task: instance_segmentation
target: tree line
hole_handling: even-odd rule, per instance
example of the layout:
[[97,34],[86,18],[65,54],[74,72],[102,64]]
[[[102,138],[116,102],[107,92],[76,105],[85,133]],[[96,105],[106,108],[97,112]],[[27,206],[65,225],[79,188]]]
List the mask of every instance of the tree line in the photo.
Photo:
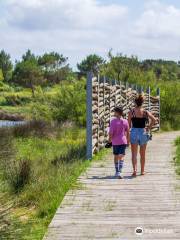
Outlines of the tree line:
[[0,53],[0,80],[6,83],[19,85],[24,87],[31,88],[33,94],[34,96],[34,92],[35,86],[40,86],[57,84],[61,81],[66,79],[72,71],[67,61],[68,59],[61,54],[54,52],[46,53],[41,56],[37,56],[29,50],[23,55],[21,60],[15,62],[14,66],[13,66],[10,55],[3,50]]
[[[114,56],[110,50],[106,60],[96,54],[89,55],[79,63],[77,63],[77,69],[81,75],[86,75],[87,72],[91,71],[95,73],[99,72],[104,75],[112,79],[136,83],[138,82],[143,84],[156,83],[162,81],[180,81],[180,62],[161,60],[163,59],[155,60],[149,59],[140,61],[136,56],[129,57],[125,55],[118,53]],[[51,84],[55,84],[67,79],[67,78],[72,72],[68,62],[68,58],[56,52],[45,53],[41,56],[37,56],[29,50],[22,56],[21,60],[15,62],[14,67],[9,54],[2,50],[0,53],[0,80],[9,83],[14,83],[26,87],[30,87],[33,93],[35,85]]]
[[[87,72],[91,71],[96,74],[97,72],[111,79],[115,79],[119,81],[127,82],[143,86],[145,88],[150,86],[153,94],[159,86],[161,90],[161,117],[164,128],[169,129],[172,127],[176,129],[180,127],[180,62],[170,61],[160,59],[156,60],[152,59],[140,60],[135,56],[127,56],[120,53],[114,54],[110,50],[106,59],[96,54],[91,54],[86,57],[79,63],[77,65],[78,72],[73,72],[68,62],[68,58],[56,52],[45,53],[38,57],[29,50],[22,56],[21,60],[15,62],[13,65],[9,54],[2,50],[0,53],[0,85],[5,84],[26,87],[31,89],[33,96],[36,86],[52,86],[59,83],[64,80],[73,80],[73,82],[78,81],[81,77],[86,76]],[[65,87],[64,92],[69,93],[67,99],[72,99],[70,89],[67,90],[68,86],[66,84]],[[83,95],[85,91],[76,94]],[[83,90],[84,83],[83,82],[82,88]],[[85,119],[84,115],[81,119]]]
[[126,82],[127,81],[136,83],[140,82],[143,84],[147,84],[151,82],[168,81],[180,81],[180,62],[170,61],[159,59],[158,60],[150,59],[140,61],[136,56],[129,57],[120,53],[118,53],[115,55],[112,54],[112,51],[109,51],[107,60],[103,59],[102,57],[95,54],[87,56],[80,64],[76,64],[80,72],[85,73],[91,71],[95,73],[98,72],[112,79],[116,79],[117,80]]

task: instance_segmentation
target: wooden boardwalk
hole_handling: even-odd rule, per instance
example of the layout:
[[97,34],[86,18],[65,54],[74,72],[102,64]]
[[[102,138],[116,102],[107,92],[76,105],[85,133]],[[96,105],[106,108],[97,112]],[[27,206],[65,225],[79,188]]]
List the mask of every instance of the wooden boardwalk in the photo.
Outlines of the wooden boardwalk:
[[[173,163],[173,152],[172,142],[180,133],[180,132],[172,132],[170,133],[163,133],[155,135],[152,142],[150,142],[147,152],[147,162],[146,167],[147,175],[138,177],[134,179],[130,178],[131,172],[131,163],[129,150],[126,157],[123,180],[118,180],[113,178],[114,170],[112,156],[111,154],[101,161],[92,163],[92,166],[79,179],[80,185],[79,189],[69,191],[65,197],[61,205],[57,211],[49,227],[48,232],[44,239],[47,240],[87,240],[85,239],[122,240],[151,239],[156,240],[160,239],[165,240],[180,240],[180,194],[176,188],[180,183],[176,178]],[[144,233],[141,235],[137,235],[134,230],[138,227],[143,228]]]

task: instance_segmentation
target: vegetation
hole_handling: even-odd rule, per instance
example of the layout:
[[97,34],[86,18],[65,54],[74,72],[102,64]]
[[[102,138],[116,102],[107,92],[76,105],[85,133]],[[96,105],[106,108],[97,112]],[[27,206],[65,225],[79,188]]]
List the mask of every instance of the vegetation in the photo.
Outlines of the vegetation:
[[[47,226],[69,187],[75,186],[76,179],[82,171],[89,163],[85,159],[85,131],[71,126],[64,126],[55,130],[54,127],[49,126],[44,129],[44,127],[34,129],[35,125],[31,125],[30,131],[24,132],[30,128],[18,127],[12,132],[12,130],[7,130],[9,131],[8,135],[1,132],[1,145],[6,142],[3,148],[0,148],[1,164],[1,191],[9,194],[1,198],[1,204],[8,198],[14,199],[12,207],[6,221],[4,219],[4,225],[7,223],[6,230],[1,233],[1,239],[6,239],[8,233],[8,239],[41,239]],[[6,150],[6,154],[2,153]]]
[[[94,69],[99,69],[102,75],[106,76],[110,79],[115,79],[118,81],[127,82],[131,84],[135,84],[141,86],[146,90],[149,85],[152,91],[152,94],[156,95],[157,88],[160,88],[161,92],[161,127],[163,130],[180,129],[180,104],[179,106],[180,98],[180,62],[169,61],[163,60],[147,60],[139,61],[137,57],[134,56],[128,57],[125,55],[119,54],[113,55],[111,50],[108,55],[108,60],[99,62],[98,67],[95,59],[98,58],[91,55],[89,56],[81,62],[78,66],[87,66],[82,71],[80,67],[79,69],[82,73]],[[89,63],[90,61],[91,58],[91,64]]]
[[[78,125],[85,126],[85,79],[81,76],[85,76],[88,71],[92,71],[95,73],[99,71],[108,78],[143,86],[145,90],[149,85],[152,90],[152,94],[156,94],[158,86],[161,90],[161,126],[163,130],[178,129],[180,126],[180,106],[178,103],[180,99],[180,62],[160,60],[146,60],[140,61],[134,56],[130,57],[120,54],[113,55],[111,50],[106,61],[102,57],[95,54],[88,55],[83,61],[77,64],[81,78],[79,79],[69,66],[67,57],[55,52],[46,53],[41,56],[35,56],[29,49],[22,57],[20,61],[16,62],[12,70],[12,64],[10,60],[10,55],[1,50],[0,56],[0,92],[2,93],[0,97],[0,109],[12,113],[19,113],[26,116],[26,118],[45,119],[48,121],[57,121],[62,122],[68,120],[75,121]],[[72,109],[69,111],[66,109]]]
[[180,175],[180,137],[178,137],[175,142],[177,148],[176,149],[176,155],[175,159],[176,169],[177,174]]
[[13,65],[11,61],[10,55],[5,52],[3,49],[0,53],[0,68],[2,72],[3,76],[3,78],[7,83],[11,78],[13,67]]
[[91,71],[95,74],[99,71],[101,66],[105,63],[105,60],[101,57],[95,54],[93,54],[88,56],[81,62],[82,63],[77,64],[78,70],[82,73],[86,73]]
[[86,146],[85,143],[85,130],[69,124],[66,124],[60,127],[47,124],[40,122],[31,122],[26,126],[24,125],[16,127],[13,129],[1,129],[0,136],[2,140],[0,143],[0,179],[1,183],[0,188],[1,195],[0,200],[4,212],[9,204],[9,209],[7,214],[2,219],[0,210],[0,217],[3,228],[0,228],[1,239],[26,239],[41,240],[56,210],[69,188],[75,188],[80,187],[76,181],[77,177],[89,166],[90,162],[85,159]]
[[[115,79],[132,84],[141,85],[145,88],[151,86],[152,94],[156,93],[157,86],[161,88],[161,125],[164,130],[180,129],[180,64],[172,61],[156,60],[147,60],[139,61],[136,56],[128,57],[121,54],[113,55],[110,50],[106,62],[102,57],[95,54],[88,56],[77,65],[80,74],[74,73],[68,63],[67,57],[55,52],[45,53],[41,56],[37,56],[29,50],[13,65],[9,55],[4,51],[0,51],[0,111],[11,115],[15,114],[22,115],[28,120],[26,124],[9,129],[0,129],[0,205],[0,234],[2,239],[42,239],[49,223],[68,189],[77,186],[76,180],[79,175],[89,164],[85,159],[85,135],[86,85],[85,76],[88,71],[98,72],[97,71],[111,79]],[[176,160],[178,166],[179,156],[179,146]]]

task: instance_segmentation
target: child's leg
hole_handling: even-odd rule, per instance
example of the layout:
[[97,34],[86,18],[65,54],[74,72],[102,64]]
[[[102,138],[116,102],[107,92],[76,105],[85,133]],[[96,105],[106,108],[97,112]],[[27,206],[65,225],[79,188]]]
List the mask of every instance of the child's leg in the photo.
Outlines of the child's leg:
[[119,161],[119,170],[121,173],[123,168],[124,162],[124,155],[119,155],[118,161],[119,159],[118,163]]
[[119,162],[118,164],[119,156],[119,146],[115,146],[117,145],[113,146],[114,161],[115,169],[116,173],[119,173]]
[[118,159],[119,161],[119,156],[118,155],[114,155],[114,161],[115,169],[116,173],[119,172],[119,162]]
[[119,152],[119,160],[118,158],[119,162],[119,171],[122,172],[123,167],[124,163],[124,159],[125,155],[126,145],[120,145]]

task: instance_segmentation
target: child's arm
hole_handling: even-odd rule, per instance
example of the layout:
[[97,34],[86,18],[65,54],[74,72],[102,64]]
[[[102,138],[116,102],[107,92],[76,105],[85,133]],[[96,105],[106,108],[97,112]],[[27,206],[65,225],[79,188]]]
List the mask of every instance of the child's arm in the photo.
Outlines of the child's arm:
[[110,144],[112,141],[112,135],[113,134],[109,133],[109,140],[108,140]]
[[112,142],[113,132],[113,125],[111,121],[109,131],[109,140],[108,140],[110,144]]

